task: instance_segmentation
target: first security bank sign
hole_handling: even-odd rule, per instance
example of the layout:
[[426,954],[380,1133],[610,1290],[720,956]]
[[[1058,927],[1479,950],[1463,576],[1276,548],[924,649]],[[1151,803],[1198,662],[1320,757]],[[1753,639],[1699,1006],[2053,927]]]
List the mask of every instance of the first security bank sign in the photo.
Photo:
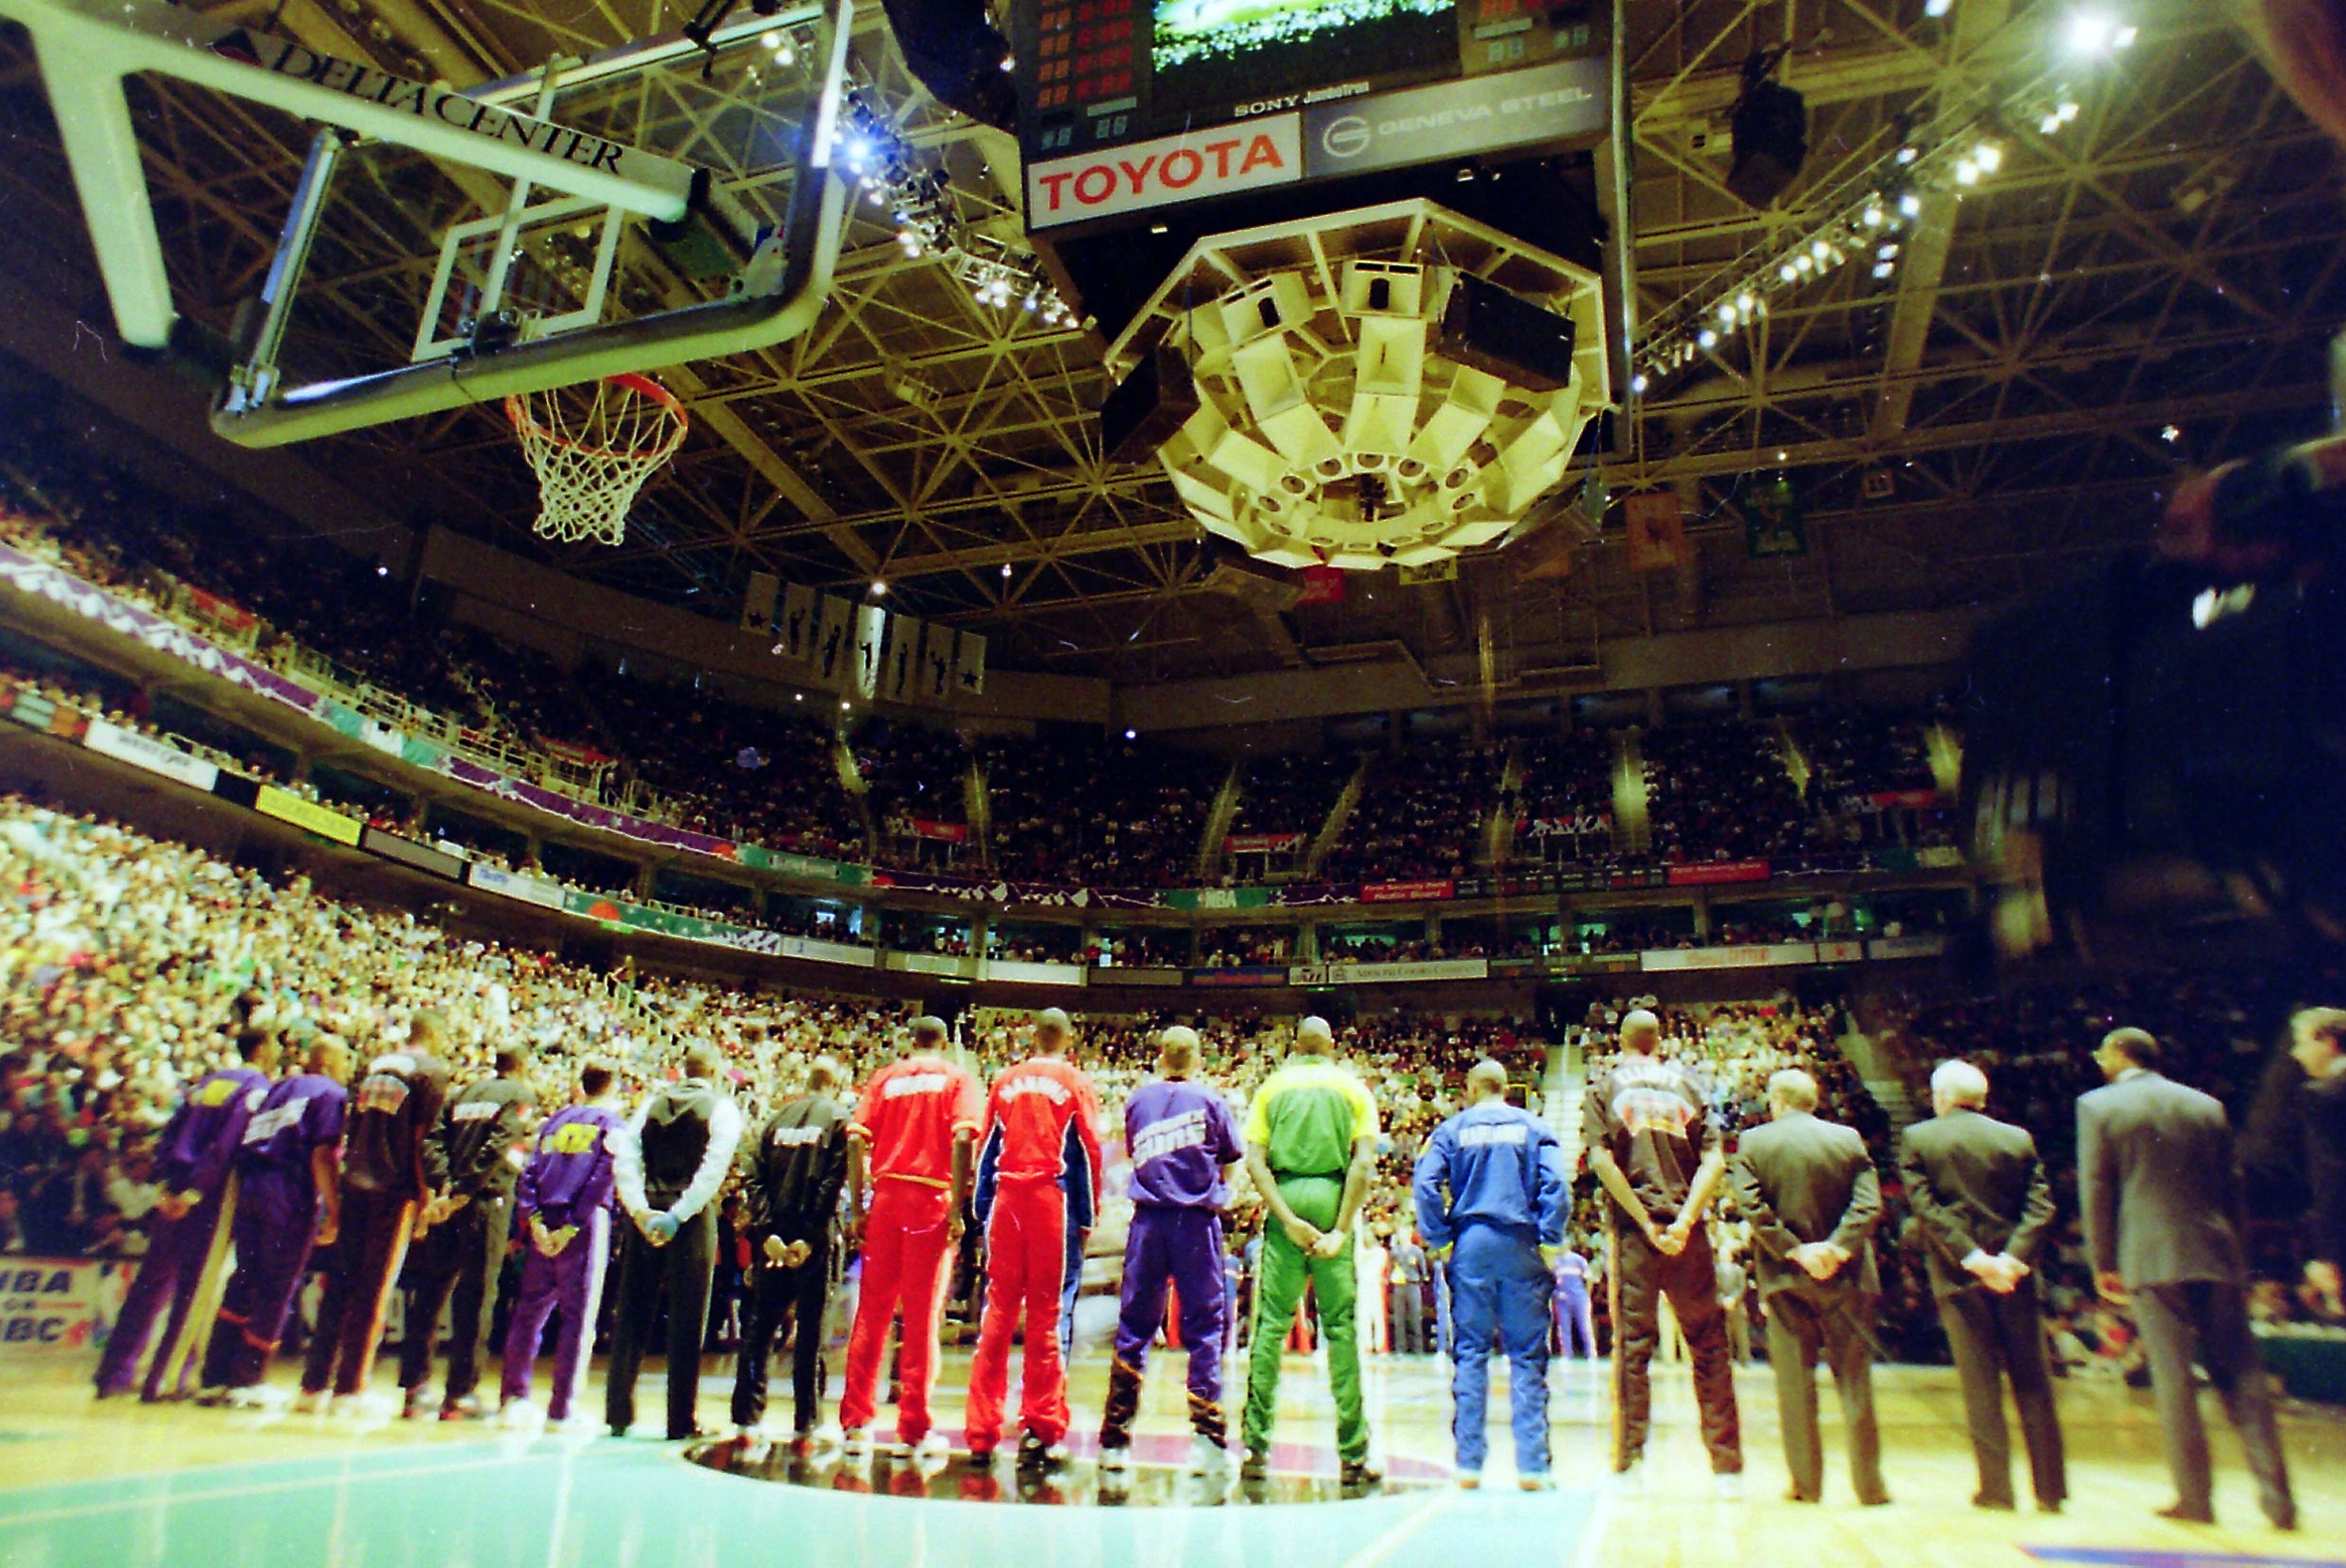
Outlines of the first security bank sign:
[[1030,230],[1062,227],[1187,202],[1558,141],[1602,131],[1608,118],[1609,61],[1595,56],[1362,99],[1344,99],[1096,152],[1030,163],[1027,171],[1027,211]]

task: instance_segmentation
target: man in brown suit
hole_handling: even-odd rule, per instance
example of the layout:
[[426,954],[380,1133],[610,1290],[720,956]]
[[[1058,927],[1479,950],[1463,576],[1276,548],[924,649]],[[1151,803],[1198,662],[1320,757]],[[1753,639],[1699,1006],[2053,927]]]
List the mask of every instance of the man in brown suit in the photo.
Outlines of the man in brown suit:
[[2028,1454],[2036,1505],[2043,1513],[2058,1512],[2065,1499],[2065,1465],[2034,1270],[2056,1210],[2034,1139],[2026,1130],[1985,1116],[1989,1082],[1977,1066],[1950,1059],[1931,1076],[1934,1118],[1910,1126],[1899,1139],[1899,1165],[1907,1200],[1924,1248],[1934,1297],[1959,1377],[1980,1480],[1974,1506],[2006,1511],[2015,1507],[2009,1435],[2003,1409],[2003,1385],[2009,1379]]
[[1881,1474],[1879,1435],[1870,1379],[1874,1310],[1881,1287],[1868,1239],[1882,1211],[1879,1180],[1860,1134],[1815,1117],[1819,1087],[1805,1071],[1777,1072],[1768,1084],[1772,1121],[1744,1133],[1729,1172],[1737,1207],[1752,1225],[1759,1286],[1767,1318],[1768,1359],[1777,1386],[1781,1429],[1791,1483],[1787,1500],[1814,1503],[1821,1499],[1823,1469],[1814,1372],[1820,1351],[1833,1375],[1848,1428],[1853,1487],[1861,1505],[1877,1506],[1890,1501]]
[[2244,1188],[2228,1120],[2220,1102],[2161,1075],[2159,1043],[2140,1028],[2118,1028],[2105,1037],[2095,1057],[2109,1084],[2079,1098],[2078,1111],[2080,1205],[2097,1290],[2110,1304],[2131,1309],[2145,1347],[2178,1501],[2160,1514],[2186,1522],[2213,1523],[2211,1464],[2192,1370],[2196,1358],[2220,1396],[2258,1483],[2261,1507],[2277,1529],[2294,1530],[2297,1521],[2265,1371],[2250,1331],[2247,1303],[2247,1269],[2241,1241]]

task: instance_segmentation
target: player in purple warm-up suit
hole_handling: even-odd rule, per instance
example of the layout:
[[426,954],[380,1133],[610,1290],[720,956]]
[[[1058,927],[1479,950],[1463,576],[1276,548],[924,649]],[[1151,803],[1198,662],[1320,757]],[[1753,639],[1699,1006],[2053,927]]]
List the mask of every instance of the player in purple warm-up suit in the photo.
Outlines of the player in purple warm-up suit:
[[277,1083],[250,1119],[235,1162],[239,1194],[232,1228],[237,1260],[206,1357],[202,1380],[208,1399],[259,1387],[305,1274],[313,1244],[331,1244],[338,1229],[340,1153],[348,1101],[349,1052],[329,1036],[312,1044],[304,1072]]
[[236,1037],[241,1064],[214,1071],[196,1084],[164,1130],[154,1175],[163,1189],[146,1254],[125,1300],[100,1362],[96,1380],[99,1399],[125,1393],[133,1384],[158,1314],[167,1310],[165,1337],[145,1377],[142,1396],[148,1401],[177,1394],[196,1358],[186,1339],[191,1307],[206,1271],[221,1267],[236,1198],[232,1164],[250,1118],[265,1098],[280,1050],[274,1036],[249,1027]]
[[501,1395],[507,1410],[515,1413],[527,1398],[542,1330],[558,1305],[561,1318],[547,1419],[564,1421],[582,1385],[608,1255],[616,1183],[614,1162],[616,1140],[627,1137],[625,1117],[617,1109],[613,1071],[590,1062],[580,1070],[580,1102],[556,1114],[541,1128],[516,1187],[515,1212],[527,1242],[504,1353]]
[[1165,1322],[1167,1283],[1178,1294],[1181,1339],[1189,1351],[1189,1410],[1195,1435],[1190,1468],[1193,1473],[1211,1473],[1226,1463],[1226,1423],[1222,1403],[1221,1364],[1228,1316],[1220,1210],[1227,1201],[1226,1172],[1245,1156],[1228,1104],[1219,1090],[1191,1079],[1199,1063],[1199,1038],[1194,1029],[1176,1026],[1159,1035],[1159,1078],[1139,1088],[1127,1104],[1125,1121],[1134,1213],[1126,1247],[1120,1312],[1100,1440],[1102,1468],[1112,1472],[1128,1466],[1132,1424],[1136,1415],[1148,1349]]

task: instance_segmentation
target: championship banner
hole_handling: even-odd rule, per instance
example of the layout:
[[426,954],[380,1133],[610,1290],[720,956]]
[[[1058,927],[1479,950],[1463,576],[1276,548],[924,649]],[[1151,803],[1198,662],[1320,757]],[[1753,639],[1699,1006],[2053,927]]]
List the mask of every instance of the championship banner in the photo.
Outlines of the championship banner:
[[925,627],[919,620],[902,616],[893,617],[882,666],[882,692],[889,701],[902,702],[911,700],[921,688],[921,646]]
[[1805,521],[1795,492],[1789,479],[1780,476],[1772,480],[1746,482],[1739,498],[1745,524],[1748,555],[1754,558],[1804,556],[1807,552]]
[[1640,954],[1640,967],[1648,972],[1775,967],[1815,964],[1818,951],[1812,942],[1759,945],[1673,950],[1649,950]]
[[819,605],[819,635],[812,640],[810,657],[817,679],[828,688],[840,689],[843,677],[852,669],[855,605],[846,599],[824,594]]
[[1623,513],[1627,533],[1631,569],[1639,571],[1677,568],[1685,551],[1681,502],[1675,492],[1634,494],[1623,498]]
[[750,574],[744,596],[739,626],[742,631],[759,634],[770,633],[775,628],[778,597],[781,586],[778,576],[770,572],[754,571]]
[[26,1356],[83,1350],[101,1342],[116,1317],[136,1261],[114,1259],[46,1259],[12,1257],[0,1260],[0,1356]]
[[1697,862],[1668,867],[1668,885],[1674,887],[1719,885],[1767,881],[1771,874],[1770,863],[1763,859],[1733,861]]
[[790,662],[803,663],[810,659],[820,630],[822,596],[811,586],[793,584],[784,586],[773,626],[776,653]]
[[888,611],[877,603],[865,603],[858,609],[851,676],[853,692],[865,699],[871,699],[880,693],[890,618]]
[[88,749],[209,793],[218,776],[218,768],[206,760],[188,754],[157,738],[98,719],[91,722],[83,741]]
[[966,698],[983,696],[985,685],[987,646],[985,636],[967,631],[956,632],[954,642],[953,689],[955,695]]
[[1364,903],[1391,903],[1445,901],[1455,896],[1455,884],[1449,880],[1421,880],[1417,881],[1364,884],[1360,890],[1360,900]]
[[1257,853],[1276,853],[1295,849],[1302,845],[1304,836],[1302,832],[1272,832],[1231,835],[1225,838],[1225,851],[1230,854]]
[[272,784],[260,784],[252,808],[259,814],[284,820],[328,840],[356,847],[361,839],[363,826],[362,822]]

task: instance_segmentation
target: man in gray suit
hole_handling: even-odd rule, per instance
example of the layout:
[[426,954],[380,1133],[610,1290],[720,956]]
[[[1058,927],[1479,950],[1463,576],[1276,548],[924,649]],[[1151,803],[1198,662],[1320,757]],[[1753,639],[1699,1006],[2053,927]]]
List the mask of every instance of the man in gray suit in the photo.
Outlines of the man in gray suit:
[[1986,1075],[1970,1063],[1953,1059],[1940,1065],[1931,1079],[1934,1117],[1906,1129],[1897,1153],[1903,1186],[1926,1256],[1932,1288],[1959,1377],[1979,1474],[1978,1507],[2009,1511],[2015,1506],[2009,1436],[2003,1410],[2003,1385],[2009,1379],[2027,1450],[2038,1510],[2059,1513],[2066,1494],[2063,1437],[2054,1403],[2040,1301],[2034,1271],[2056,1211],[2033,1137],[2026,1130],[1982,1115],[1989,1088]]
[[2242,1178],[2225,1111],[2217,1101],[2161,1075],[2158,1043],[2140,1028],[2120,1028],[2106,1035],[2095,1057],[2109,1084],[2079,1098],[2078,1112],[2080,1203],[2097,1291],[2111,1304],[2131,1310],[2144,1344],[2178,1500],[2161,1515],[2196,1523],[2213,1523],[2211,1466],[2192,1371],[2195,1355],[2220,1396],[2258,1483],[2261,1507],[2277,1529],[2294,1530],[2296,1516],[2266,1376],[2250,1329],[2247,1304],[2247,1271],[2242,1242]]
[[1854,1489],[1862,1505],[1878,1506],[1890,1500],[1881,1473],[1879,1436],[1870,1378],[1874,1309],[1881,1288],[1868,1238],[1881,1212],[1879,1179],[1858,1133],[1817,1119],[1818,1086],[1805,1071],[1776,1073],[1768,1084],[1772,1121],[1744,1133],[1729,1176],[1736,1203],[1752,1226],[1759,1285],[1767,1318],[1768,1358],[1776,1381],[1782,1435],[1791,1483],[1787,1500],[1816,1503],[1821,1497],[1823,1466],[1814,1372],[1820,1349],[1834,1378],[1848,1428]]

